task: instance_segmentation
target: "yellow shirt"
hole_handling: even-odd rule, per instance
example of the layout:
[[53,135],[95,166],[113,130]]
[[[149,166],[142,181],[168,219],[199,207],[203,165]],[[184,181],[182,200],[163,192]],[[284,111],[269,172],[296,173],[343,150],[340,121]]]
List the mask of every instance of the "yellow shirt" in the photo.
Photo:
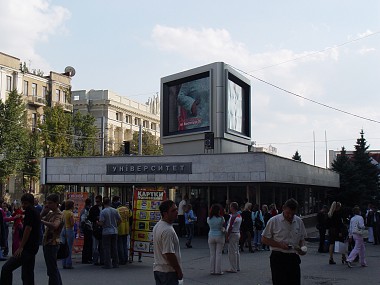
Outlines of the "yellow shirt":
[[132,215],[131,209],[130,211],[129,208],[125,206],[120,206],[122,207],[117,208],[117,210],[121,218],[121,221],[118,227],[118,235],[127,235],[130,233],[129,230],[129,219]]
[[63,217],[65,225],[65,228],[68,229],[72,229],[74,228],[73,211],[71,210],[64,210],[63,213]]

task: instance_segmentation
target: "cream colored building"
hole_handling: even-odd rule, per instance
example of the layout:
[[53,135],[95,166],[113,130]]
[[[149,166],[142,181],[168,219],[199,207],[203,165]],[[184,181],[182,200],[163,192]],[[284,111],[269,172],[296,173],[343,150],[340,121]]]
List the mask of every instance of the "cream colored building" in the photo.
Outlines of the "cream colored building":
[[[32,130],[37,126],[38,118],[43,119],[44,107],[48,106],[52,107],[60,104],[66,112],[73,112],[73,106],[70,102],[69,92],[71,88],[71,77],[67,74],[50,71],[48,75],[44,75],[40,70],[31,70],[24,65],[19,58],[0,52],[0,99],[5,102],[10,92],[15,89],[22,94],[26,104],[28,125]],[[5,186],[11,195],[13,192],[16,199],[19,196],[22,189],[22,178],[10,178],[8,182]],[[30,186],[34,192],[38,192],[38,185],[37,184]]]
[[143,130],[148,131],[156,137],[157,142],[159,142],[160,134],[160,104],[158,95],[150,99],[146,104],[134,101],[126,97],[118,95],[110,90],[79,90],[77,91],[72,91],[72,102],[74,106],[74,111],[79,111],[83,114],[88,113],[92,114],[96,119],[96,124],[99,130],[99,153],[103,148],[106,153],[112,154],[119,151],[122,146],[124,141],[131,141],[134,132],[139,131],[140,124]]

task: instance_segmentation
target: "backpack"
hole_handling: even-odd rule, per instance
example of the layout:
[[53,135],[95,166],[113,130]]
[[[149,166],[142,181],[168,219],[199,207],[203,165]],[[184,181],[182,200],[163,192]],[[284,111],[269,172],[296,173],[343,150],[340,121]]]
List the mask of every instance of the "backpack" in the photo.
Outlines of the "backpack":
[[260,212],[258,211],[257,210],[256,215],[254,222],[254,226],[256,230],[263,230],[263,223],[261,219],[260,218]]

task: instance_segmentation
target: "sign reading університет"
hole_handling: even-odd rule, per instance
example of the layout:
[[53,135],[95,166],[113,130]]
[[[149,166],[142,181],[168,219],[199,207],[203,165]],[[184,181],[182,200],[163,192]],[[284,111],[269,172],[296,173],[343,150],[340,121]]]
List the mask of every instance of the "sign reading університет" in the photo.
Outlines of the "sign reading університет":
[[107,175],[126,175],[131,174],[129,175],[136,174],[192,174],[192,162],[186,163],[157,163],[135,164],[107,164]]

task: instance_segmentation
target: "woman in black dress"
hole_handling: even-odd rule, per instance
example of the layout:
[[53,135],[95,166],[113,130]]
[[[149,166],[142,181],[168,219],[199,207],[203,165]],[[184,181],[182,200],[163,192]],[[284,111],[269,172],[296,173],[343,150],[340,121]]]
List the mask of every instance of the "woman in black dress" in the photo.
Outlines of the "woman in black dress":
[[[341,203],[334,201],[332,204],[328,213],[329,238],[329,264],[336,264],[333,258],[334,249],[335,241],[344,242],[347,237],[348,232],[346,227],[343,222],[343,219],[341,207]],[[342,264],[346,263],[346,256],[344,252],[342,255]]]

